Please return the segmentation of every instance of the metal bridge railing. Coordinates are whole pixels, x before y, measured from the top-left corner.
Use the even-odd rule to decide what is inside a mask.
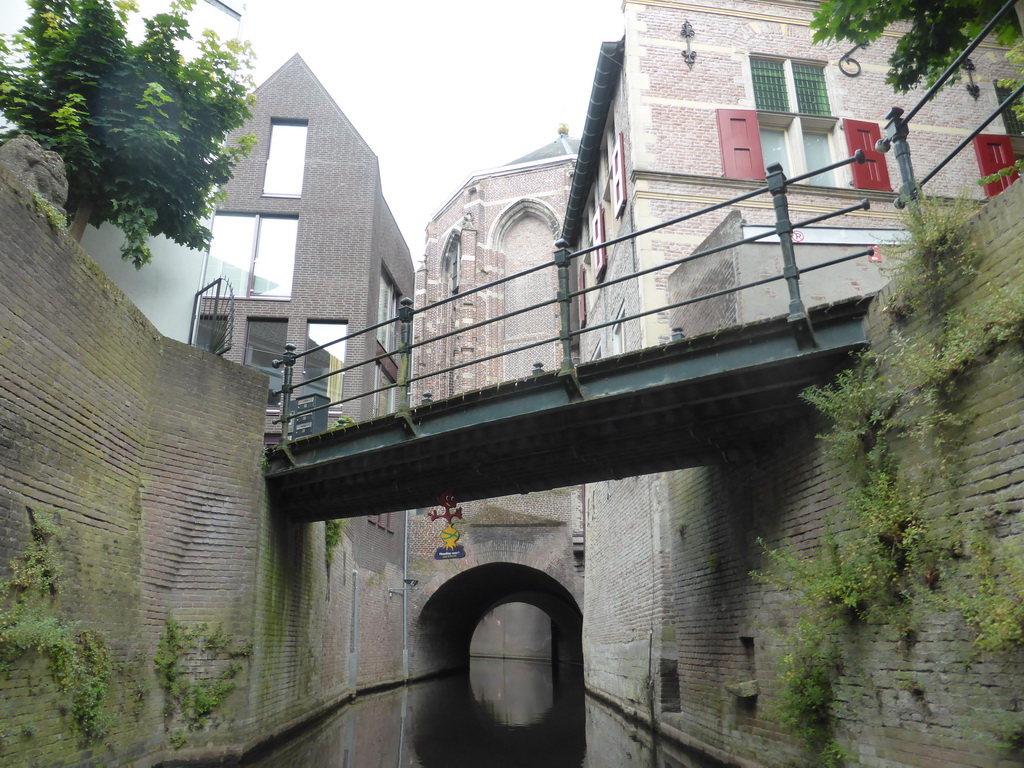
[[[557,242],[553,260],[417,308],[409,298],[402,299],[398,315],[325,344],[298,353],[294,344],[287,344],[281,359],[273,361],[274,367],[283,367],[280,419],[285,440],[289,436],[289,422],[296,416],[290,404],[295,389],[368,365],[378,364],[387,359],[397,359],[397,381],[324,404],[303,413],[339,407],[352,401],[394,390],[399,414],[407,417],[411,410],[410,391],[414,383],[548,345],[556,347],[559,373],[571,373],[576,364],[573,358],[573,342],[581,336],[620,323],[777,281],[784,281],[787,288],[789,322],[801,346],[811,347],[815,345],[814,333],[800,293],[799,281],[801,272],[796,263],[792,231],[869,207],[867,199],[851,206],[795,223],[791,221],[786,193],[788,186],[824,172],[865,161],[863,152],[857,151],[854,156],[788,180],[778,163],[768,166],[766,185],[714,205],[571,253],[564,241]],[[755,281],[743,283],[623,317],[581,328],[572,326],[572,304],[578,297],[659,271],[667,270],[745,244],[778,235],[781,244],[783,272]],[[771,195],[776,221],[774,229],[615,278],[606,279],[598,284],[572,290],[570,276],[574,262],[595,251],[732,206],[764,194]],[[557,313],[557,333],[505,349],[422,372],[413,372],[414,351],[548,307]],[[554,292],[543,300],[469,324],[442,323],[450,328],[436,335],[413,340],[414,322],[430,313],[443,311],[448,305],[554,268],[555,272]],[[397,348],[349,364],[297,384],[292,380],[295,363],[303,357],[330,346],[348,341],[395,323],[399,328]],[[820,269],[870,255],[870,248],[803,270]],[[424,393],[424,402],[430,402],[430,393]]]

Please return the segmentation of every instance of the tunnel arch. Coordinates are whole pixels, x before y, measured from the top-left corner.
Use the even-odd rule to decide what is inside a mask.
[[[505,603],[520,602],[535,606],[551,617],[553,632],[552,640],[559,661],[582,664],[582,610],[571,592],[555,578],[535,568],[511,562],[492,562],[467,569],[444,582],[429,596],[412,627],[410,666],[414,677],[468,668],[470,644],[476,626],[490,610]]]

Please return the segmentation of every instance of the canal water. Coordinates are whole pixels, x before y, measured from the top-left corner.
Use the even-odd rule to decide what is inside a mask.
[[[548,663],[474,658],[468,674],[434,680],[360,698],[288,743],[243,764],[247,768],[626,768],[722,768],[721,764],[680,752],[677,747],[660,744],[644,729],[626,720],[605,704],[585,694],[580,668],[567,666],[554,668]]]

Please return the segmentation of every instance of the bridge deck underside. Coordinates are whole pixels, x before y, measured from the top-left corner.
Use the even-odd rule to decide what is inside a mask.
[[[818,346],[802,349],[784,317],[576,366],[574,374],[546,373],[414,408],[406,418],[401,413],[294,441],[273,455],[267,477],[275,507],[297,523],[438,505],[438,495],[451,492],[461,502],[696,466],[741,456],[759,443],[775,439],[781,430],[797,428],[807,412],[798,394],[809,385],[826,382],[866,342],[862,323],[866,300],[823,308],[811,314]]]

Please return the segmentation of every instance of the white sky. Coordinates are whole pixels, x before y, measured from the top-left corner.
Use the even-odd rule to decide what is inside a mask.
[[[556,139],[558,123],[566,122],[573,137],[581,133],[601,42],[622,37],[621,0],[514,0],[505,4],[474,0],[246,0],[241,36],[252,42],[256,52],[255,82],[262,82],[294,54],[299,52],[379,158],[384,194],[417,262],[423,253],[425,224],[473,171],[502,166]],[[234,35],[238,24],[200,0],[195,11],[197,21],[224,36]],[[21,27],[28,10],[20,0],[0,0],[0,33],[9,33]],[[166,8],[170,0],[140,0],[144,16]]]

